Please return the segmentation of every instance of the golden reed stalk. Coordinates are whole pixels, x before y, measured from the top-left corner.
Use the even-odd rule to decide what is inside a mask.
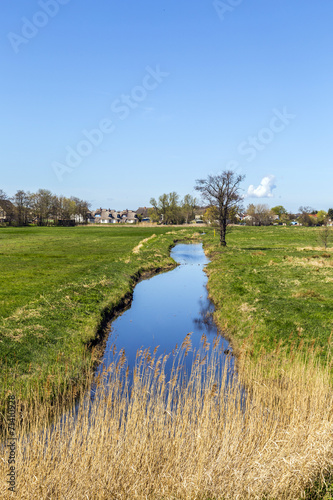
[[[312,352],[307,355],[293,353],[293,360],[280,355],[262,353],[262,358],[254,363],[246,352],[239,352],[237,377],[229,384],[227,370],[231,358],[227,356],[225,364],[218,336],[210,345],[204,336],[200,352],[193,352],[189,334],[179,349],[169,356],[158,356],[147,349],[138,353],[134,375],[130,377],[124,352],[114,353],[114,360],[97,380],[88,380],[87,397],[80,400],[75,416],[72,410],[54,420],[52,433],[46,422],[47,409],[39,402],[33,411],[26,407],[17,419],[16,465],[17,473],[15,495],[7,490],[8,450],[1,449],[0,498],[35,499],[106,499],[128,500],[143,499],[175,500],[210,499],[300,499],[315,481],[324,481],[332,468],[333,397],[330,379],[331,361],[324,367],[317,362]],[[186,377],[182,368],[184,357],[193,355],[192,372]],[[167,376],[165,366],[169,359],[173,361],[172,374]],[[94,402],[90,404],[90,391],[93,386],[95,394]]]

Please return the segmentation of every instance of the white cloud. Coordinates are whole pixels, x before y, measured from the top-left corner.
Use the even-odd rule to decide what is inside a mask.
[[[246,197],[259,198],[270,198],[274,196],[272,192],[276,187],[275,182],[275,177],[272,175],[268,175],[263,178],[260,183],[258,187],[253,186],[255,185],[250,185],[247,192]]]

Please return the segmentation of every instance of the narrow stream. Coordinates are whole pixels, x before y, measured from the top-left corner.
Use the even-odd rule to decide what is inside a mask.
[[[191,332],[192,349],[199,350],[201,338],[204,333],[211,344],[218,333],[212,317],[214,307],[208,296],[206,285],[208,280],[204,268],[209,262],[203,251],[202,244],[178,244],[171,250],[171,257],[180,265],[173,270],[153,277],[137,284],[135,288],[131,307],[127,310],[112,323],[103,359],[97,370],[97,375],[102,372],[103,368],[107,368],[113,358],[112,352],[114,344],[118,352],[124,348],[130,372],[134,369],[137,349],[149,347],[151,353],[158,346],[157,354],[168,354],[181,345],[186,335]],[[222,349],[227,352],[232,350],[229,343],[222,337]],[[229,371],[233,372],[234,362],[232,357],[229,361]],[[186,358],[187,369],[192,361],[192,355]]]
[[[214,307],[208,297],[208,292],[206,286],[208,280],[203,268],[210,262],[205,255],[201,244],[178,244],[173,249],[171,253],[172,258],[180,265],[173,270],[153,277],[137,284],[134,291],[131,307],[127,310],[112,323],[104,355],[102,360],[96,371],[96,375],[101,374],[114,359],[112,352],[115,344],[117,352],[124,348],[131,379],[135,365],[137,350],[141,348],[150,348],[151,354],[158,345],[157,355],[168,354],[181,345],[187,334],[191,333],[191,351],[198,351],[202,343],[201,338],[204,333],[212,350],[214,340],[219,334],[212,318]],[[226,355],[232,350],[229,344],[224,338],[220,337],[219,351],[222,357],[220,366],[221,370],[228,358],[226,383],[234,385],[238,377],[234,369],[234,358]],[[75,406],[48,429],[44,429],[41,433],[45,440],[45,447],[52,432],[60,432],[67,421],[76,421],[80,405],[79,400]],[[90,415],[94,404],[96,394],[94,385],[87,399],[83,398],[83,411]],[[184,360],[185,372],[189,373],[192,364],[193,356],[189,355]],[[172,356],[166,365],[165,376],[172,367]],[[108,391],[107,378],[103,378],[103,387]]]

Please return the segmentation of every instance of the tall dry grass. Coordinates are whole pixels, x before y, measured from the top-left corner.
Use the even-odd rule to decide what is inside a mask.
[[[331,362],[324,368],[317,363],[313,353],[286,358],[264,355],[255,365],[245,352],[241,352],[238,361],[238,374],[232,384],[228,383],[228,360],[224,363],[218,337],[210,348],[205,337],[200,353],[192,353],[189,335],[173,359],[172,375],[167,378],[165,368],[168,358],[146,350],[138,353],[136,369],[132,378],[127,368],[124,353],[115,354],[113,363],[96,381],[89,380],[87,397],[81,401],[75,413],[68,411],[62,419],[53,425],[53,433],[45,423],[47,408],[24,409],[17,426],[16,467],[18,472],[16,494],[7,492],[6,477],[8,467],[5,450],[1,461],[0,480],[0,498],[37,499],[164,499],[299,499],[315,481],[324,480],[332,465],[333,397],[330,376]],[[182,370],[184,357],[192,355],[192,371],[187,377]],[[96,393],[92,402],[90,388]]]

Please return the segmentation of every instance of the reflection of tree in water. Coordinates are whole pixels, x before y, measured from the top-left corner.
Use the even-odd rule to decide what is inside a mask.
[[[200,300],[199,303],[200,310],[199,313],[199,317],[194,319],[193,321],[200,331],[205,331],[208,333],[212,333],[216,334],[217,331],[216,326],[213,320],[214,306],[210,301],[204,300]]]

